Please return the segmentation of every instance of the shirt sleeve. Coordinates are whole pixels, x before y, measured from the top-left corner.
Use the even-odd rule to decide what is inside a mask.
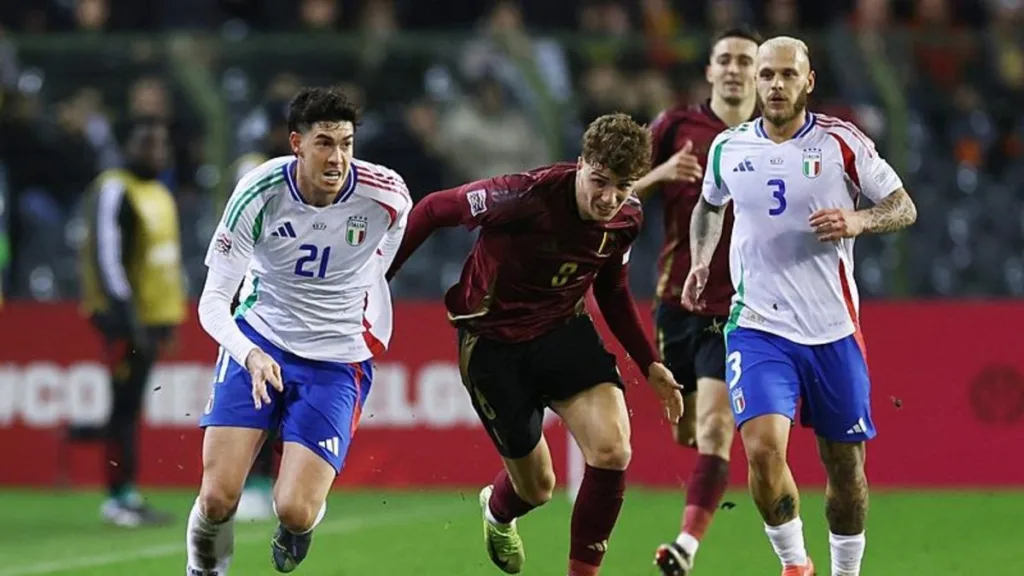
[[[889,163],[879,155],[872,140],[853,125],[847,122],[840,121],[837,126],[829,127],[829,133],[837,142],[843,162],[846,178],[857,190],[876,204],[904,186],[903,182]]]
[[[454,188],[431,193],[418,202],[411,211],[406,232],[388,273],[388,279],[392,278],[411,255],[437,228],[463,226],[471,230],[478,227],[497,226],[513,222],[529,214],[529,192],[533,179],[530,174],[502,176],[470,183]]]
[[[723,206],[730,200],[731,196],[723,176],[722,163],[725,147],[729,140],[729,132],[726,132],[715,138],[709,153],[711,169],[705,170],[702,188],[702,196],[705,201],[715,206]]]
[[[248,354],[257,346],[243,334],[231,314],[232,301],[239,286],[238,279],[212,268],[207,275],[206,282],[198,304],[198,315],[201,326],[234,360],[244,367]]]
[[[127,301],[132,297],[132,291],[124,264],[125,258],[125,231],[126,211],[130,210],[125,199],[125,184],[116,178],[110,178],[101,184],[98,193],[95,217],[96,257],[99,277],[104,290],[112,300]]]
[[[388,211],[391,221],[390,226],[378,246],[378,250],[383,259],[383,269],[388,271],[397,254],[407,230],[412,206],[412,201],[403,179],[393,172],[396,181],[397,194],[388,194],[387,202],[379,201],[382,206]]]
[[[252,177],[247,177],[237,185],[225,208],[224,212],[212,238],[206,254],[205,263],[209,269],[236,279],[236,284],[240,282],[246,271],[255,248],[255,244],[262,232],[263,218],[263,210],[265,206],[265,188],[251,185]]]
[[[658,361],[658,354],[644,327],[629,287],[628,274],[628,263],[630,251],[628,247],[625,251],[608,259],[598,274],[593,286],[593,295],[609,328],[646,377],[651,364]]]

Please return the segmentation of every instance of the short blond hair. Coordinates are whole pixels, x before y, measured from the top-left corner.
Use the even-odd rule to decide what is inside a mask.
[[[810,54],[808,46],[804,41],[794,37],[786,36],[776,36],[764,41],[759,47],[759,52],[762,50],[770,50],[789,49],[799,54],[803,54],[810,64]]]

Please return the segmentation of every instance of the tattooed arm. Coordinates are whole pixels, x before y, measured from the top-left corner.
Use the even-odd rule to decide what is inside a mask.
[[[708,266],[720,240],[723,227],[726,205],[717,206],[710,203],[702,196],[694,210],[691,219],[690,228],[691,266]]]
[[[893,232],[908,227],[916,221],[917,213],[916,206],[905,189],[901,187],[877,202],[872,208],[855,211],[831,208],[817,211],[810,218],[810,224],[820,242],[830,242],[846,238],[852,238],[865,233],[883,234]]]
[[[858,211],[863,221],[863,232],[879,234],[890,233],[908,227],[916,221],[917,211],[915,204],[905,189],[900,188],[883,199],[872,208]]]

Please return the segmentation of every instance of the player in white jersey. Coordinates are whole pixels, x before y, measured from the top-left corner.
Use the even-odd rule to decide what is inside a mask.
[[[312,531],[325,515],[327,494],[343,464],[373,378],[372,358],[385,350],[391,335],[392,309],[385,274],[402,239],[411,203],[405,184],[395,172],[351,157],[358,112],[338,90],[313,88],[301,91],[290,104],[288,122],[293,156],[271,159],[248,173],[234,189],[205,259],[210,271],[199,304],[199,318],[205,330],[220,344],[211,397],[200,423],[205,428],[202,484],[187,526],[188,571],[189,576],[225,576],[233,551],[232,517],[251,464],[270,429],[276,429],[284,444],[273,504],[280,523],[270,547],[277,571],[292,572],[309,550]],[[230,312],[231,301],[244,275],[245,281],[234,319]]]
[[[853,275],[853,238],[863,233],[887,233],[913,224],[917,211],[894,170],[879,156],[870,140],[848,122],[808,112],[805,103],[815,84],[805,43],[781,36],[763,43],[757,52],[757,86],[763,117],[719,134],[711,148],[711,169],[706,171],[702,199],[694,213],[691,226],[692,266],[684,286],[683,305],[698,310],[712,252],[720,238],[724,205],[732,200],[735,217],[730,254],[731,277],[736,291],[728,325],[726,378],[749,465],[749,487],[764,520],[766,532],[783,565],[783,575],[804,576],[816,574],[804,545],[797,488],[786,461],[789,433],[800,400],[802,424],[814,427],[828,480],[826,514],[829,525],[833,576],[858,575],[865,544],[864,529],[868,492],[864,469],[865,441],[876,436],[870,413],[870,386],[858,318],[859,302]],[[875,203],[871,209],[857,209],[861,195]]]

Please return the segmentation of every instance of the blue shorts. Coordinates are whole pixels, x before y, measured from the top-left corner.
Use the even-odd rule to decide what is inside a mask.
[[[256,410],[252,396],[252,381],[248,371],[222,349],[219,354],[215,369],[213,389],[204,414],[200,420],[200,427],[237,427],[279,431],[282,441],[300,443],[319,455],[339,472],[342,468],[373,379],[372,360],[352,364],[309,360],[279,349],[260,335],[242,320],[237,320],[238,326],[251,341],[279,364],[285,391],[280,392],[267,385],[272,403]]]
[[[754,329],[736,328],[727,334],[726,377],[737,427],[749,420],[767,414],[782,414],[794,421],[798,400],[801,405],[801,424],[813,428],[817,436],[834,441],[857,442],[871,439],[877,435],[871,418],[870,399],[870,383],[864,354],[855,335],[831,343],[818,345],[801,345],[779,336]]]

